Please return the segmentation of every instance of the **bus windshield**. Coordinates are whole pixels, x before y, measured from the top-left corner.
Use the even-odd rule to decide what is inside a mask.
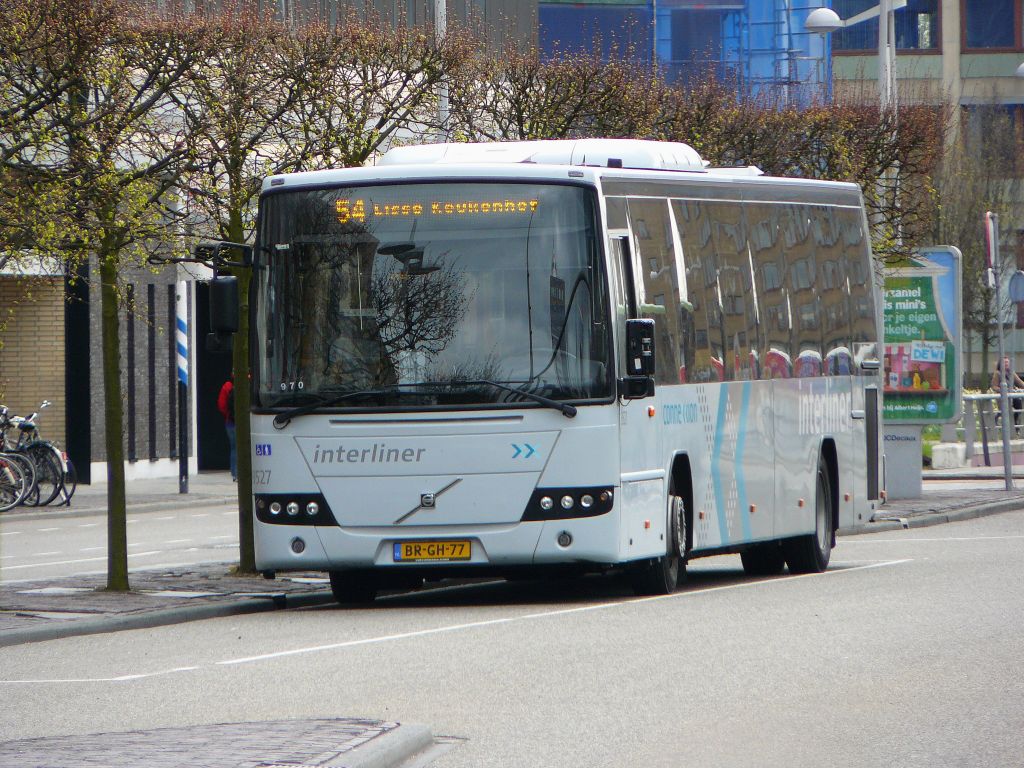
[[[559,400],[605,399],[611,396],[609,312],[605,280],[599,257],[595,192],[585,187],[551,184],[450,182],[304,189],[270,194],[262,200],[256,254],[255,371],[258,407],[288,407],[334,401],[344,408],[431,407],[536,402],[508,388]]]

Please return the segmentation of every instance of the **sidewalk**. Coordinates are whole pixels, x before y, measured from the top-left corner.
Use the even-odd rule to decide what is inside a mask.
[[[56,579],[27,583],[0,584],[0,647],[69,636],[165,625],[191,620],[332,603],[326,573],[288,574],[273,580],[231,575],[232,563],[217,563],[190,567],[131,572],[131,594],[104,592],[105,578],[101,576]],[[1002,467],[967,470],[938,470],[925,473],[922,499],[889,501],[866,528],[868,532],[927,526],[1024,508],[1024,466],[1016,471],[1015,490],[1005,491]],[[178,494],[177,478],[132,481],[128,489],[129,513],[207,504],[235,505],[236,487],[225,472],[190,477],[188,496]],[[73,498],[71,507],[13,511],[0,515],[0,526],[5,520],[30,516],[42,519],[102,513],[106,510],[106,485],[81,486]],[[839,533],[863,533],[863,529]]]
[[[459,740],[447,738],[433,739],[427,726],[356,718],[331,718],[218,724],[128,732],[64,736],[0,742],[0,768],[77,768],[90,765],[108,768],[183,768],[302,768],[316,766],[327,768],[389,768],[393,766],[424,766],[454,746]]]

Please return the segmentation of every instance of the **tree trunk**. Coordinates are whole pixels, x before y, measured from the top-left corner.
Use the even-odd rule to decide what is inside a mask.
[[[237,467],[237,484],[239,519],[239,573],[255,573],[255,558],[253,512],[250,413],[251,396],[250,391],[251,384],[249,350],[249,288],[251,281],[251,268],[239,268],[232,271],[239,283],[239,331],[234,335],[232,364],[235,386],[234,408],[235,412]],[[243,242],[245,235],[240,207],[233,206],[229,213],[228,238],[231,242]],[[231,193],[230,200],[239,199],[237,195]],[[234,186],[240,186],[240,181],[234,180]]]
[[[117,281],[117,259],[115,254],[100,252],[101,303],[101,332],[102,340],[105,437],[107,472],[108,526],[108,562],[107,589],[114,591],[129,591],[127,552],[125,476],[123,437],[123,423]]]
[[[252,482],[250,412],[250,387],[251,383],[249,359],[249,287],[251,280],[251,269],[235,270],[239,284],[240,306],[239,330],[235,335],[233,346],[233,366],[235,386],[234,406],[235,412],[237,464],[237,481],[239,520],[239,559],[238,572],[243,573],[255,573]]]

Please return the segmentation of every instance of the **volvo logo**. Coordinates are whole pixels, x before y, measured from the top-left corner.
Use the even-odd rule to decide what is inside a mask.
[[[394,521],[393,525],[398,525],[404,522],[418,512],[425,509],[432,509],[436,508],[436,502],[438,497],[461,482],[461,477],[453,481],[436,492],[421,493],[419,504],[401,517]]]

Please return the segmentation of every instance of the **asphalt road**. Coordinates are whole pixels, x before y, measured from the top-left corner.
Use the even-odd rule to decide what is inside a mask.
[[[73,516],[35,515],[29,513],[5,517],[0,532],[0,581],[7,583],[74,576],[106,572],[106,515]],[[129,569],[166,567],[237,559],[238,541],[238,512],[224,504],[182,506],[174,511],[154,511],[131,514],[127,520]]]
[[[613,578],[552,583],[482,584],[386,599],[370,610],[343,610],[333,606],[196,622],[163,628],[75,638],[0,649],[0,739],[280,718],[361,716],[428,724],[434,733],[467,739],[435,764],[441,768],[492,766],[1021,766],[1024,747],[1024,580],[1020,554],[1024,538],[1024,511],[941,526],[840,539],[830,570],[824,575],[747,580],[735,555],[696,562],[687,588],[666,598],[638,599]]]

